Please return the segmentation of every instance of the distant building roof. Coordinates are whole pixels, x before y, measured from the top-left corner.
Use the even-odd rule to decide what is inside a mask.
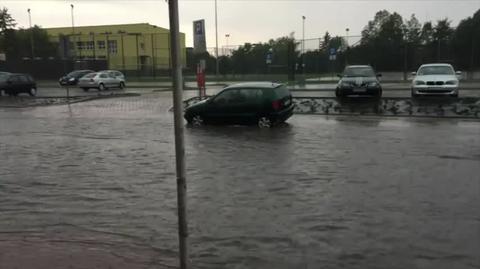
[[[46,31],[50,33],[72,33],[73,30],[76,33],[86,34],[91,33],[100,33],[111,32],[112,34],[123,33],[168,33],[170,29],[168,29],[147,23],[136,23],[132,24],[121,24],[103,25],[75,26],[73,29],[71,26],[65,27],[57,27],[45,28]]]

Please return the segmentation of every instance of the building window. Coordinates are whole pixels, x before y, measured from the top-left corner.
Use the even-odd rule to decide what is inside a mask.
[[[118,53],[117,52],[117,41],[115,40],[108,40],[108,52],[114,54]]]
[[[94,43],[93,41],[90,41],[86,42],[86,49],[89,50],[93,50],[94,48]]]
[[[76,42],[77,48],[77,50],[83,50],[85,47],[85,43],[83,42]]]
[[[140,43],[140,46],[141,50],[145,50],[145,43]]]
[[[97,41],[98,49],[103,50],[105,49],[105,41]]]

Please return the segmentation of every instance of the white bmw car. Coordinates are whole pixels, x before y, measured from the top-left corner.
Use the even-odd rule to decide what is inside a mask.
[[[414,77],[411,88],[411,93],[412,97],[415,97],[427,95],[445,95],[454,97],[458,97],[459,93],[459,77],[462,72],[455,72],[451,64],[438,64],[427,64],[420,66],[417,72],[411,73]]]

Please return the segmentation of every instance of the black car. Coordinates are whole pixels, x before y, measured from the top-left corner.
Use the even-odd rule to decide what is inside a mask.
[[[382,88],[378,77],[381,77],[381,74],[376,74],[371,66],[365,65],[352,65],[345,67],[343,74],[338,76],[341,78],[337,85],[335,93],[338,98],[344,97],[350,95],[366,95],[370,96],[381,97],[382,93]]]
[[[94,73],[94,71],[90,70],[75,70],[60,78],[59,80],[59,84],[62,86],[68,86],[77,85],[79,79],[87,74],[92,73]]]
[[[21,93],[26,93],[34,97],[37,93],[37,88],[35,80],[31,76],[27,74],[19,74],[0,72],[0,96],[8,95],[11,96],[16,96]]]
[[[186,109],[184,116],[188,123],[195,125],[210,124],[256,124],[262,128],[266,128],[271,127],[277,123],[286,121],[293,113],[294,106],[291,94],[285,85],[281,84],[266,82],[260,82],[256,83],[245,83],[233,85],[226,88],[216,95],[208,99],[195,104]]]

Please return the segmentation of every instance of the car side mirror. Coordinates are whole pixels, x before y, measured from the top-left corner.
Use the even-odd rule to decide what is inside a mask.
[[[456,75],[459,76],[463,75],[462,74],[462,72],[460,71],[456,71]]]
[[[412,72],[411,75],[412,76],[416,76],[416,72]]]
[[[379,73],[375,76],[380,77],[382,77],[382,75],[383,74]]]

